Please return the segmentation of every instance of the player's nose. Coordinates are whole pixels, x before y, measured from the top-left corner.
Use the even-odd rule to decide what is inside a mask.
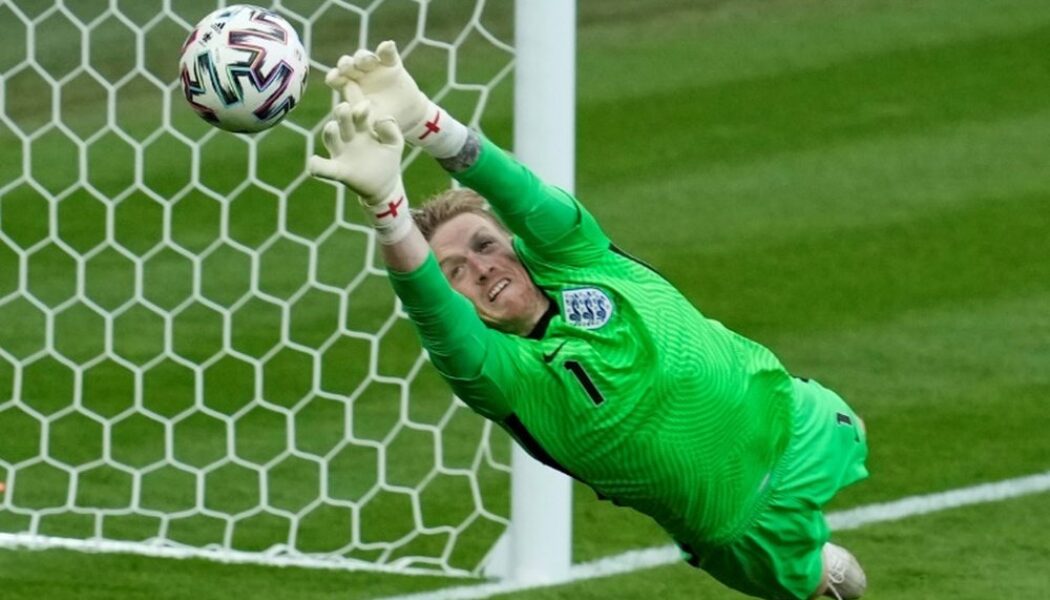
[[[477,256],[468,256],[467,261],[475,275],[475,277],[478,283],[485,283],[490,277],[494,266]]]

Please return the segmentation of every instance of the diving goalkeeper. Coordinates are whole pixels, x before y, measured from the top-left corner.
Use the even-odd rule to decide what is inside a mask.
[[[427,98],[405,70],[393,42],[384,42],[375,50],[342,57],[325,81],[344,96],[322,136],[331,158],[311,157],[307,167],[314,176],[343,183],[358,194],[378,236],[393,288],[416,327],[434,366],[470,408],[500,425],[535,458],[591,487],[599,496],[652,517],[674,538],[687,561],[741,592],[762,598],[859,597],[867,586],[864,573],[851,553],[828,542],[829,531],[820,508],[841,488],[866,476],[866,437],[861,421],[839,396],[815,382],[791,376],[769,350],[706,318],[667,279],[614,246],[589,212],[570,194],[548,185],[498,147],[460,123]],[[467,188],[447,192],[411,212],[399,172],[404,140],[422,147]]]

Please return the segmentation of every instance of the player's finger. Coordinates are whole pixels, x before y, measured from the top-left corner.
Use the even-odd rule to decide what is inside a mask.
[[[359,53],[354,56],[354,66],[363,73],[371,73],[379,64],[379,57],[371,53]]]
[[[396,120],[391,117],[386,117],[376,122],[374,127],[377,137],[382,144],[389,145],[400,145],[402,142],[402,134]]]
[[[312,176],[330,180],[337,180],[337,164],[333,161],[313,154],[308,160],[307,165],[307,172]]]
[[[347,55],[342,55],[338,61],[336,67],[343,76],[352,80],[358,80],[363,74],[354,66],[354,57]]]
[[[380,43],[376,50],[376,54],[378,57],[381,64],[388,67],[397,67],[400,63],[400,58],[397,47],[395,42],[391,40],[387,40]]]
[[[343,101],[351,105],[352,106],[366,99],[364,93],[359,84],[355,81],[348,79],[341,90]]]
[[[368,131],[370,125],[369,121],[371,113],[370,103],[366,100],[359,103],[353,107],[351,115],[355,132],[364,132]]]
[[[348,80],[339,70],[338,68],[333,68],[328,70],[325,76],[325,84],[332,89],[338,92],[341,92],[343,87]]]
[[[354,67],[363,73],[367,73],[375,69],[379,64],[379,58],[373,53],[366,49],[359,49],[354,55]]]
[[[322,141],[330,156],[334,157],[339,155],[341,150],[340,133],[340,126],[338,122],[333,120],[328,122],[322,130]]]
[[[338,124],[337,132],[340,138],[344,142],[348,142],[353,139],[355,134],[351,106],[349,103],[344,102],[337,105],[335,110],[336,120]]]

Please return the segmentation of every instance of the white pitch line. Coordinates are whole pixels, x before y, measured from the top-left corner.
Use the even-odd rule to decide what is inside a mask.
[[[399,575],[434,575],[436,571],[420,568],[405,568],[394,565],[378,565],[361,561],[349,560],[341,556],[309,555],[288,553],[284,547],[277,547],[269,551],[259,552],[238,551],[219,548],[202,548],[166,545],[164,540],[151,540],[143,542],[133,542],[98,539],[76,539],[20,533],[0,533],[0,548],[39,550],[64,549],[89,553],[121,553],[160,558],[183,559],[199,559],[228,564],[248,564],[264,566],[291,567],[348,571],[352,570],[378,572]],[[449,576],[470,577],[466,572],[462,575],[454,574]]]
[[[1039,474],[932,494],[907,497],[896,501],[874,504],[827,514],[827,520],[831,528],[838,531],[856,529],[870,524],[895,521],[910,517],[971,505],[1001,501],[1027,495],[1050,491],[1050,471]],[[447,588],[426,592],[386,597],[376,600],[473,600],[530,589],[572,583],[578,581],[615,575],[671,564],[681,560],[677,548],[672,545],[628,552],[618,555],[572,566],[567,577],[562,580],[524,583],[502,582]]]

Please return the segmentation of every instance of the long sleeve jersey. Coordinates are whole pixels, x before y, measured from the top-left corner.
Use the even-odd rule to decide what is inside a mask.
[[[651,268],[617,249],[582,205],[569,194],[544,182],[492,143],[483,140],[480,156],[473,166],[455,177],[485,197],[514,234],[513,247],[534,281],[551,301],[551,309],[530,336],[508,335],[485,326],[468,300],[454,291],[446,281],[432,252],[423,265],[411,273],[390,272],[392,283],[420,334],[431,361],[457,394],[472,409],[502,426],[534,457],[593,488],[599,496],[651,516],[677,540],[695,548],[732,540],[749,524],[767,497],[775,464],[789,442],[792,417],[792,378],[771,351],[704,317],[674,286]]]

